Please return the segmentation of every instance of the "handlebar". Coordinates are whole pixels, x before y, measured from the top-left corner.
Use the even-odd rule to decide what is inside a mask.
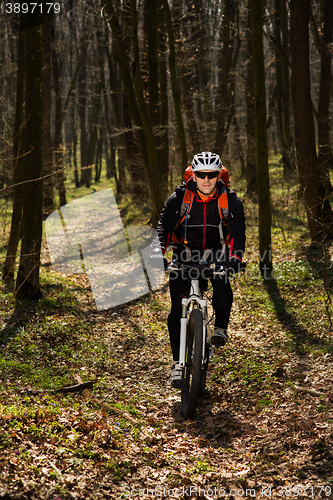
[[[210,264],[206,263],[190,264],[183,263],[172,261],[167,265],[167,271],[184,271],[192,275],[194,271],[199,275],[200,274],[203,278],[208,278],[216,276],[223,276],[228,275],[234,272],[232,266],[226,264],[222,265],[218,265],[214,263]]]
[[[236,272],[233,266],[228,263],[221,264],[213,263],[209,263],[205,261],[201,261],[197,263],[192,262],[188,264],[184,262],[180,262],[173,260],[168,263],[167,259],[160,254],[156,253],[156,255],[151,255],[151,260],[152,266],[160,270],[164,266],[164,270],[170,272],[175,271],[187,273],[191,279],[194,274],[200,275],[206,279],[216,276],[227,276]],[[246,261],[241,262],[241,268],[237,271],[244,272],[246,268]],[[154,265],[155,261],[158,265]]]

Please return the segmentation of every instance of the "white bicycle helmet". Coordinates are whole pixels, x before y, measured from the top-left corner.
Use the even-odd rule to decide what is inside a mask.
[[[194,156],[191,164],[193,172],[197,171],[208,170],[217,171],[221,171],[222,167],[222,163],[219,155],[211,152],[203,152]]]

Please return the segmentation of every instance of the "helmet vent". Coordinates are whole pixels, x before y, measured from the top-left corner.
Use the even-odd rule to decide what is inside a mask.
[[[222,167],[222,163],[219,155],[209,152],[203,152],[194,156],[191,164],[193,171],[198,170],[204,170],[221,171]]]

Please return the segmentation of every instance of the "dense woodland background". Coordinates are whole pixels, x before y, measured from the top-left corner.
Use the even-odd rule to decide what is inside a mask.
[[[133,487],[131,498],[148,488],[225,488],[226,495],[203,494],[199,498],[239,498],[268,495],[274,498],[333,498],[333,461],[332,406],[333,398],[332,231],[332,133],[330,129],[333,84],[331,77],[333,0],[150,0],[60,1],[47,16],[20,14],[28,5],[0,0],[0,268],[3,280],[0,289],[0,497],[10,500],[121,499]],[[180,393],[169,386],[171,351],[166,327],[170,303],[167,281],[157,290],[133,302],[98,312],[87,274],[65,275],[51,267],[42,222],[53,211],[78,197],[112,187],[125,225],[155,224],[164,202],[180,181],[194,153],[210,149],[220,153],[231,177],[231,184],[245,204],[247,232],[247,272],[233,279],[234,301],[229,330],[231,341],[210,360],[207,395],[200,399],[195,419],[187,422],[180,417]],[[78,381],[89,384],[90,390],[79,392]],[[169,492],[159,498],[170,499]]]
[[[39,262],[43,219],[58,207],[67,203],[66,184],[91,186],[107,176],[118,197],[131,196],[134,202],[149,207],[150,224],[155,225],[167,196],[179,181],[194,154],[203,150],[212,150],[220,154],[231,174],[236,165],[246,182],[246,194],[256,195],[259,208],[259,232],[260,268],[271,268],[272,262],[268,255],[271,221],[268,158],[270,154],[280,154],[285,179],[298,174],[312,241],[321,243],[331,236],[333,231],[330,172],[332,167],[330,113],[333,85],[331,77],[333,0],[128,0],[90,1],[68,0],[53,4],[39,4],[37,9],[24,13],[27,4],[1,2],[0,33],[0,95],[1,103],[0,136],[0,197],[13,203],[12,223],[2,275],[4,280],[13,278],[18,245],[21,238],[21,256],[16,282],[17,297],[39,297]]]

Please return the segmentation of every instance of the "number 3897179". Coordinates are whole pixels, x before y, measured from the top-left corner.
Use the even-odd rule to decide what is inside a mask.
[[[60,3],[52,3],[43,2],[39,3],[6,3],[6,13],[11,14],[18,14],[22,13],[24,14],[36,12],[49,14],[54,12],[56,14],[60,13]]]

